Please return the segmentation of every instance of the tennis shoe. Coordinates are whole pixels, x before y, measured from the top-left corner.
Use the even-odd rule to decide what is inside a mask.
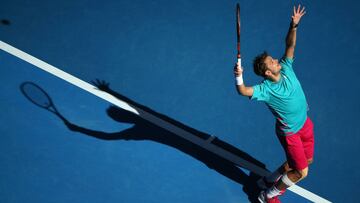
[[[267,198],[266,193],[263,189],[263,192],[262,190],[258,197],[259,202],[262,203],[281,203],[278,197],[279,196],[276,196],[272,198]]]

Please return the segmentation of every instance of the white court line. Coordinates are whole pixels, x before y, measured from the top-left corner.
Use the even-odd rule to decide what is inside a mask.
[[[151,114],[137,107],[135,107],[107,93],[97,89],[96,87],[73,76],[53,66],[30,55],[4,42],[0,41],[0,48],[6,52],[19,58],[45,71],[70,83],[109,102],[121,108],[131,112],[154,124],[171,132],[218,155],[223,158],[243,168],[245,168],[259,175],[263,176],[269,174],[268,171],[253,164],[213,144],[208,140],[204,140],[174,125]],[[331,202],[297,185],[294,185],[287,189],[313,202],[320,203],[329,203]]]

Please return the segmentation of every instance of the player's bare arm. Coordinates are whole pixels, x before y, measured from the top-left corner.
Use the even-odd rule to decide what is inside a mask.
[[[253,88],[251,87],[247,87],[243,82],[242,76],[243,70],[239,65],[240,64],[236,63],[234,69],[234,73],[236,78],[237,84],[236,83],[236,88],[239,94],[244,95],[242,96],[247,96],[249,97],[253,95]]]
[[[289,58],[293,58],[294,57],[294,53],[296,42],[296,33],[297,27],[302,17],[306,12],[305,11],[305,7],[301,7],[301,5],[298,5],[297,9],[294,5],[292,19],[288,33],[286,39],[286,45],[285,56]]]

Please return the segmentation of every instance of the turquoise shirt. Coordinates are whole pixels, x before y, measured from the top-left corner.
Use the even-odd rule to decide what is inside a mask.
[[[301,85],[296,76],[292,67],[293,59],[289,58],[284,58],[280,60],[281,70],[281,79],[277,82],[273,82],[267,79],[266,79],[261,83],[257,85],[253,86],[254,93],[251,98],[256,100],[265,102],[277,120],[277,124],[282,132],[283,135],[290,135],[297,132],[301,129],[305,122],[307,118],[307,113],[308,107],[305,95],[302,89]]]

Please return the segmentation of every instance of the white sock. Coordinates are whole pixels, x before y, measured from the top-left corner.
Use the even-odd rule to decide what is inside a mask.
[[[295,183],[290,180],[287,175],[286,173],[281,179],[282,182],[286,185],[288,186],[286,187],[290,187],[295,184]]]
[[[269,175],[265,177],[267,178],[266,179],[267,181],[272,183],[277,181],[277,180],[283,175],[279,173],[277,169],[276,171],[275,171]]]
[[[275,185],[273,186],[266,191],[266,194],[267,198],[271,199],[272,198],[281,194],[281,191],[277,188],[275,186]],[[282,176],[281,181],[288,187],[290,187],[295,184],[295,183],[290,180],[287,175],[288,174],[286,174]]]
[[[281,194],[279,193],[282,191],[278,190],[275,186],[273,186],[267,190],[266,193],[267,198],[270,199]]]

